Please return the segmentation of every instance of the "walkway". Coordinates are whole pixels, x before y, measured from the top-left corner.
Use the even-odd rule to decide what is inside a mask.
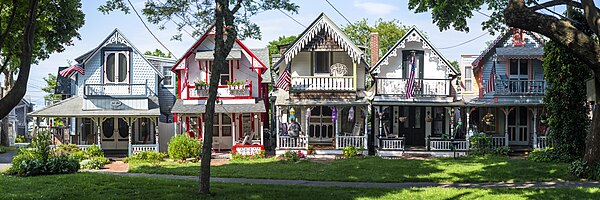
[[[344,187],[367,188],[393,188],[397,189],[408,188],[438,187],[447,188],[550,188],[573,187],[600,187],[600,182],[561,181],[543,182],[518,182],[512,183],[502,182],[480,183],[444,183],[422,182],[387,183],[369,182],[347,182],[325,181],[290,180],[259,179],[239,178],[225,178],[211,177],[211,182],[234,183],[246,183],[257,184],[280,185],[295,185],[317,187]],[[109,174],[132,177],[151,177],[188,180],[198,180],[198,176],[184,176],[172,175],[150,174],[116,172],[100,171],[95,173]]]
[[[12,162],[12,158],[16,153],[17,151],[15,150],[13,151],[11,151],[0,154],[0,171],[1,171],[9,167],[10,167],[10,163]]]

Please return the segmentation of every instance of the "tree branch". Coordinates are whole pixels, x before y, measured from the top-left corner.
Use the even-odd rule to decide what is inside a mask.
[[[582,0],[581,2],[583,7],[584,13],[585,18],[592,31],[597,35],[600,35],[599,25],[600,21],[600,17],[598,15],[599,13],[595,4],[593,0]]]
[[[504,11],[504,15],[506,23],[509,27],[519,28],[539,33],[562,45],[566,46],[571,49],[586,62],[593,71],[600,72],[600,46],[591,37],[575,27],[569,22],[564,20],[560,20],[555,17],[536,12],[525,6],[524,0],[509,0],[508,6]]]
[[[24,30],[24,34],[22,46],[22,52],[20,58],[19,74],[14,88],[11,89],[6,96],[0,99],[0,118],[4,118],[18,103],[22,99],[26,92],[27,84],[30,72],[32,59],[33,45],[35,34],[36,20],[37,16],[38,4],[38,0],[30,0],[30,4],[28,12],[28,18],[26,22]]]
[[[233,14],[237,13],[237,11],[241,8],[242,4],[242,0],[237,0],[236,4],[233,9],[232,8],[229,14],[228,12],[228,16],[231,12]]]
[[[538,4],[534,6],[529,7],[530,9],[535,11],[546,8],[561,5],[567,5],[579,8],[583,8],[581,4],[581,3],[575,1],[569,0],[552,0],[554,1],[550,1]]]
[[[14,0],[12,1],[13,5],[12,12],[8,22],[7,23],[5,32],[0,35],[0,48],[2,48],[7,37],[9,32],[10,32],[15,18],[17,6],[17,0]],[[1,33],[1,29],[0,31]]]

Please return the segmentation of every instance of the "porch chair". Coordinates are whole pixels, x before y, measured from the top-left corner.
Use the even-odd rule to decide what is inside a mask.
[[[255,132],[252,132],[248,133],[250,134],[246,133],[244,138],[242,142],[242,145],[248,144],[252,144],[252,139],[254,138],[255,134]]]
[[[352,132],[352,136],[360,136],[360,130],[362,129],[360,129],[362,126],[362,124],[363,123],[359,122],[354,124],[356,125],[354,126]]]

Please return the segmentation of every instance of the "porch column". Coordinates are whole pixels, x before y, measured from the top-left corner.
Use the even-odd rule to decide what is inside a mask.
[[[159,118],[157,117],[158,118],[154,118],[155,132],[155,140],[156,148],[156,152],[159,152],[159,127],[158,122],[159,124]]]
[[[339,110],[338,106],[334,106],[335,112],[336,110],[335,118],[336,118],[334,126],[335,126],[334,130],[335,130],[334,134],[335,140],[335,148],[338,149],[339,147],[339,143],[340,143],[338,138],[340,129],[339,125],[340,123],[340,117],[341,110]]]
[[[508,120],[509,114],[510,111],[508,107],[505,107],[504,113],[505,115],[505,119],[504,123],[505,127],[505,146],[509,146],[508,124]]]
[[[465,111],[466,111],[465,113],[466,117],[465,121],[466,123],[465,128],[466,126],[466,133],[465,137],[467,141],[469,141],[470,135],[469,130],[470,132],[470,116],[471,108],[469,107],[464,107],[466,108]],[[468,144],[471,142],[466,143]]]
[[[275,106],[275,110],[273,111],[275,116],[274,118],[276,119],[274,121],[275,125],[275,129],[274,131],[276,143],[276,149],[278,149],[280,145],[279,136],[281,134],[280,131],[280,111],[279,106]]]
[[[533,117],[533,139],[532,143],[533,145],[533,149],[535,150],[537,146],[537,134],[536,130],[537,124],[537,107],[535,107],[532,109]]]
[[[260,118],[261,119],[262,119],[263,120],[260,120],[259,120],[260,136],[260,144],[263,145],[264,148],[264,128],[263,123],[264,125],[263,121],[261,121],[266,119],[263,119],[262,117],[262,114]]]
[[[368,120],[369,108],[368,106],[364,106],[362,110],[363,110],[364,122],[364,135],[363,133],[364,139],[363,137],[364,143],[364,148],[367,149],[368,149],[368,138],[370,137],[368,133]]]
[[[128,117],[126,117],[125,120],[127,122],[128,126],[128,155],[131,156],[132,154],[132,118]]]
[[[232,144],[236,145],[236,136],[240,137],[239,136],[239,134],[237,132],[237,127],[239,123],[237,123],[237,119],[238,121],[240,117],[237,117],[235,113],[232,113],[229,115],[231,119],[233,124],[232,125]],[[214,138],[213,141],[214,143]],[[242,136],[243,138],[243,135]]]
[[[381,137],[383,132],[383,128],[382,121],[383,113],[381,109],[381,105],[380,107],[379,105],[377,113],[377,117],[379,122],[378,125],[379,123],[379,131],[378,136]]]

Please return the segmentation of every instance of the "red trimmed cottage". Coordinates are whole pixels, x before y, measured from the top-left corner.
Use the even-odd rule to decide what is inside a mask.
[[[219,83],[217,102],[213,127],[213,149],[228,150],[235,146],[246,146],[244,153],[251,154],[263,149],[263,126],[268,122],[267,111],[267,85],[262,76],[268,77],[266,61],[268,63],[268,48],[250,50],[241,41],[236,39],[234,46],[227,58],[229,65],[220,73],[221,79]],[[180,133],[185,133],[195,137],[202,138],[205,124],[205,107],[208,96],[208,85],[210,80],[211,68],[214,58],[215,36],[214,26],[187,50],[185,54],[174,66],[171,70],[177,75],[178,91],[177,99],[172,110],[179,127]]]

